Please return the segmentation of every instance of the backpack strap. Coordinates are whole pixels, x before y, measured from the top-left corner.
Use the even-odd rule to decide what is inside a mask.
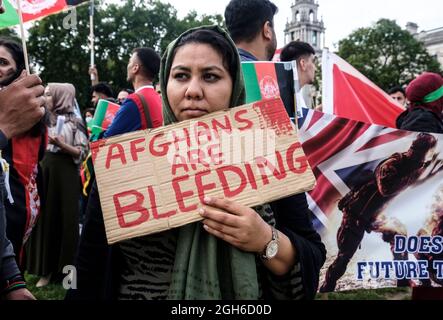
[[[149,106],[144,96],[138,93],[135,93],[140,100],[144,110],[144,114],[146,122],[148,128],[153,128],[153,124],[151,119],[149,110]]]

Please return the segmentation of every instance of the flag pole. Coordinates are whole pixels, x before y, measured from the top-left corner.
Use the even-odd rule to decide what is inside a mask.
[[[90,3],[90,51],[90,64],[92,68],[95,64],[95,48],[94,23],[94,9],[95,3],[94,5],[94,0],[91,0]],[[92,72],[91,75],[91,79],[92,81],[96,80],[95,76]]]
[[[26,71],[27,71],[28,75],[30,74],[30,70],[29,63],[27,48],[26,37],[25,33],[24,26],[22,11],[21,4],[21,0],[17,0],[18,11],[20,22],[20,28],[22,43],[24,55]]]

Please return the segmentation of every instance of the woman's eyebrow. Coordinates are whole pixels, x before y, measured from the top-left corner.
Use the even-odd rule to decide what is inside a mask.
[[[182,65],[180,65],[173,67],[171,70],[171,71],[178,70],[190,72],[192,70],[188,67],[186,67]]]
[[[215,65],[212,65],[199,69],[204,72],[216,70],[223,72],[224,70],[225,69]],[[177,70],[189,72],[193,71],[190,69],[192,68],[183,65],[177,65],[170,70],[173,71]]]
[[[223,72],[224,70],[225,69],[218,67],[220,66],[213,65],[211,66],[209,66],[202,69],[204,71],[211,71],[215,69],[216,70]]]

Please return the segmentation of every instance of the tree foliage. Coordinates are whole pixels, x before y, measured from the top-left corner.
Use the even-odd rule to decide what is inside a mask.
[[[127,62],[133,49],[139,47],[151,47],[155,49],[161,54],[170,42],[189,28],[205,24],[222,24],[223,19],[220,15],[212,16],[199,16],[193,10],[182,19],[178,18],[176,10],[169,4],[158,1],[144,1],[128,0],[117,4],[105,5],[103,1],[99,1],[95,11],[94,21],[95,25],[95,63],[99,72],[100,81],[107,81],[117,90],[131,86],[126,81],[126,74]],[[38,67],[40,75],[44,82],[70,82],[76,86],[80,103],[83,108],[89,106],[90,92],[90,79],[88,73],[90,61],[89,34],[89,6],[79,6],[77,10],[77,21],[76,28],[67,30],[63,26],[63,20],[71,13],[67,12],[51,16],[37,22],[31,29],[28,43],[31,59]]]
[[[21,43],[21,41],[17,34],[15,30],[10,28],[5,28],[0,30],[0,37],[11,38],[16,41],[20,43]]]
[[[347,61],[381,88],[385,90],[397,85],[405,85],[418,75],[425,71],[436,72],[440,72],[440,66],[437,60],[429,55],[423,43],[415,39],[408,31],[404,30],[394,21],[385,19],[381,19],[372,27],[359,29],[354,32],[347,38],[339,42],[339,48],[338,55]]]

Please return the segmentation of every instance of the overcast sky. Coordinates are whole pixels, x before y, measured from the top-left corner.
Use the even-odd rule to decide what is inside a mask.
[[[354,30],[361,27],[367,27],[381,18],[395,19],[400,26],[405,27],[406,23],[410,21],[419,24],[419,31],[443,27],[443,0],[375,0],[368,1],[356,0],[318,0],[320,7],[318,16],[323,17],[326,28],[326,45],[333,49],[333,44],[350,34]],[[218,13],[222,15],[229,0],[161,0],[164,2],[169,2],[179,11],[179,15],[183,16],[193,8],[199,13],[214,14]],[[279,8],[279,12],[276,17],[276,26],[279,43],[279,47],[283,46],[284,36],[283,32],[287,19],[291,17],[291,5],[296,0],[272,0]]]

